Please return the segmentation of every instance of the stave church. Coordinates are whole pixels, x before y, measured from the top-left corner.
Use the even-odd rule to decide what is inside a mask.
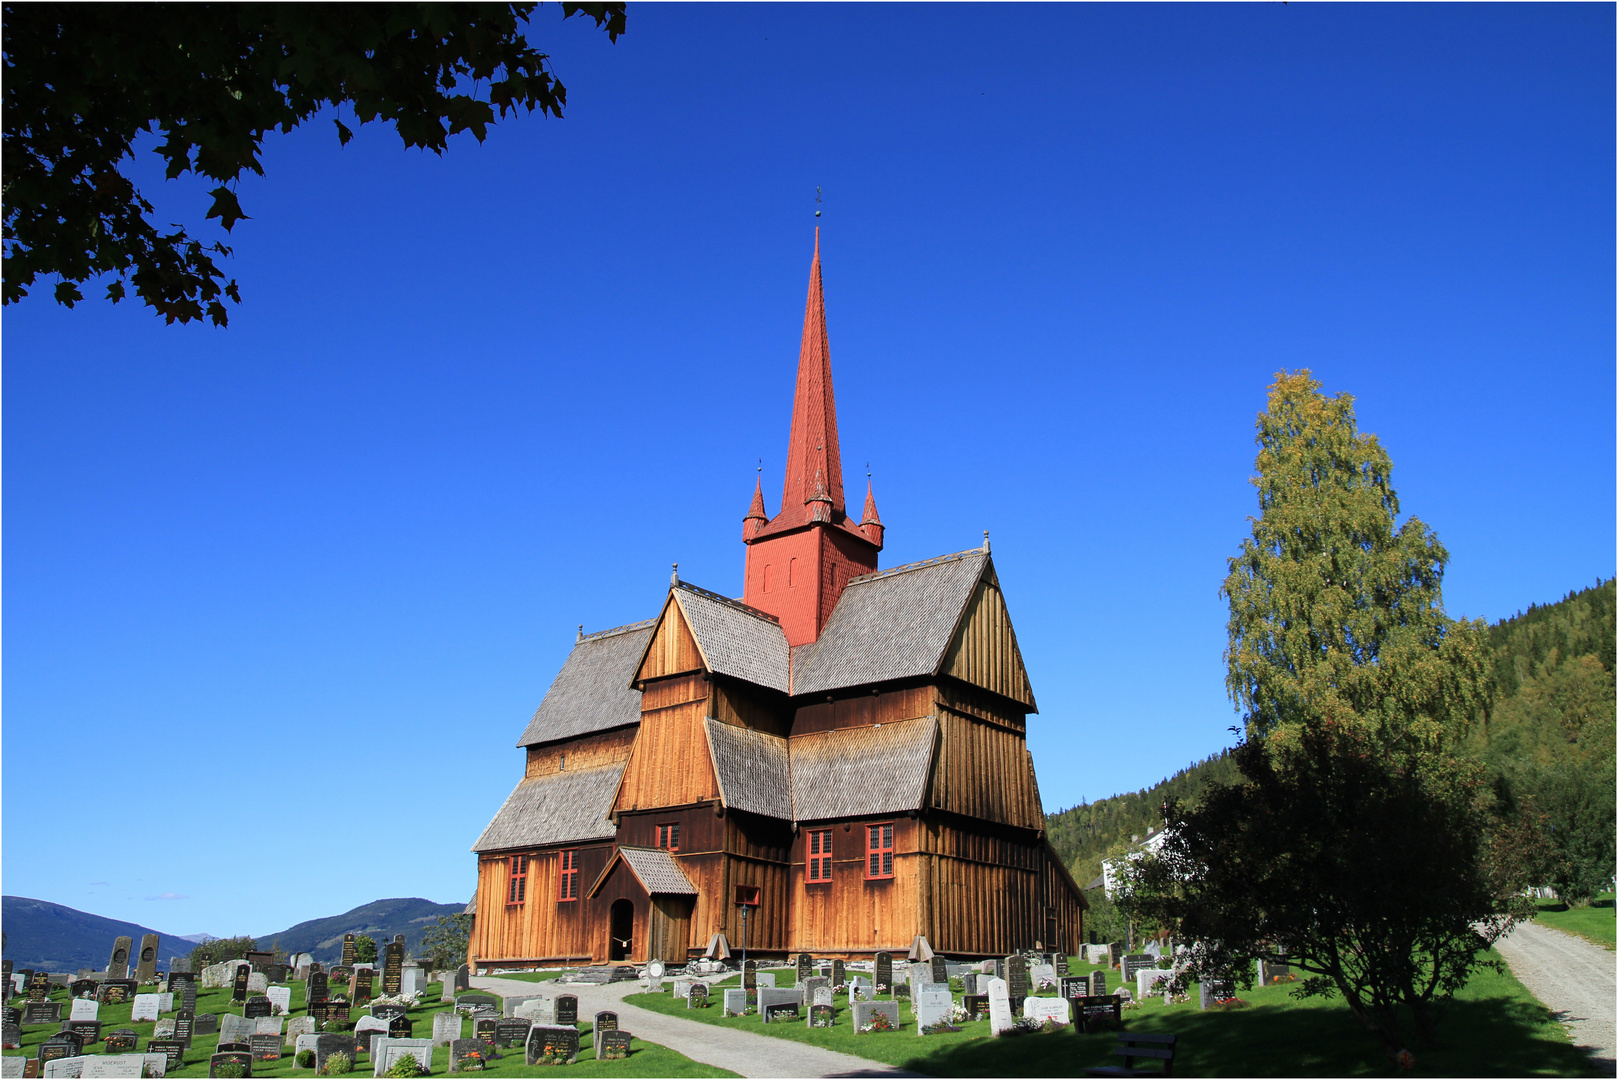
[[[678,965],[702,954],[717,933],[750,955],[867,958],[879,951],[906,951],[921,934],[936,953],[963,959],[1002,956],[1020,948],[1078,953],[1085,908],[1084,896],[1048,842],[1025,723],[1037,705],[988,546],[883,570],[884,529],[869,485],[858,521],[845,504],[817,231],[800,350],[781,504],[772,518],[759,483],[742,522],[744,576],[740,600],[674,578],[654,618],[580,637],[517,743],[524,754],[523,776],[475,843],[477,882],[468,959],[475,970],[661,961]]]

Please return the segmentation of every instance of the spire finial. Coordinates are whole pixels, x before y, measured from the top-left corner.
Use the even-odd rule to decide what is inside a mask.
[[[576,643],[583,641],[584,637],[582,624],[578,624],[578,630],[576,639]]]
[[[671,587],[676,587],[680,584],[680,580],[678,576],[678,565],[677,562],[672,564],[671,583]]]
[[[983,532],[984,540],[982,550],[987,554],[990,550],[990,545],[989,530],[985,529]]]
[[[816,192],[816,205],[815,216],[817,219],[821,217],[821,212],[820,205],[822,201],[822,189],[817,185]],[[817,241],[818,239],[818,226],[817,228]],[[818,251],[818,242],[817,249]]]

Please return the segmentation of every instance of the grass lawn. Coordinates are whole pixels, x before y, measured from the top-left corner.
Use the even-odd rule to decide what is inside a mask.
[[[1271,986],[1239,992],[1251,1007],[1225,1012],[1202,1012],[1194,1003],[1164,1006],[1158,997],[1124,1014],[1130,1030],[1173,1032],[1180,1036],[1175,1070],[1186,1076],[1378,1076],[1389,1072],[1370,1040],[1340,1002],[1292,999],[1286,986]],[[810,1030],[803,1022],[763,1025],[757,1016],[724,1018],[718,1005],[691,1011],[668,993],[632,995],[625,1002],[668,1014],[803,1042],[924,1073],[945,1076],[1073,1076],[1092,1066],[1117,1063],[1115,1033],[1079,1034],[1072,1030],[994,1040],[985,1021],[966,1022],[959,1033],[917,1037],[908,1003],[901,1002],[901,1028],[893,1033],[855,1034],[844,997],[838,999],[837,1027]],[[1416,1049],[1415,1074],[1436,1076],[1531,1075],[1590,1075],[1588,1063],[1546,1011],[1511,975],[1483,972],[1458,996],[1441,1021],[1441,1046],[1431,1050]],[[777,973],[777,985],[792,985],[791,971]],[[1094,969],[1075,964],[1072,969],[1080,974]]]
[[[1538,902],[1539,909],[1533,920],[1547,926],[1583,937],[1600,945],[1609,950],[1615,950],[1615,917],[1614,894],[1604,892],[1586,907],[1569,909],[1562,901],[1544,900]]]
[[[633,1039],[629,1056],[619,1061],[595,1061],[590,1024],[581,1024],[581,1052],[577,1064],[565,1070],[568,1076],[597,1077],[729,1077],[737,1074],[693,1061],[666,1047]],[[101,1005],[102,1034],[127,1026],[139,1034],[137,1049],[144,1052],[155,1028],[152,1022],[130,1023],[132,1004]],[[197,1036],[185,1056],[185,1065],[167,1074],[180,1077],[207,1077],[209,1058],[218,1042],[217,1035]],[[419,1005],[408,1012],[418,1038],[431,1036],[433,1015],[451,1007],[439,1001],[441,986],[435,982],[421,996]],[[485,1071],[516,1076],[550,1074],[551,1067],[527,1067],[522,1049],[503,1050],[501,1058],[490,1061]],[[285,1056],[276,1061],[253,1063],[253,1077],[315,1077],[313,1070],[296,1068],[289,1044]],[[241,1005],[231,1006],[229,989],[198,990],[197,1013],[241,1013]],[[56,1030],[49,1026],[22,1027],[22,1049],[5,1051],[6,1056],[25,1055],[37,1058],[38,1048]],[[448,1073],[448,1048],[435,1048],[431,1072],[439,1076]],[[291,982],[293,1016],[304,1013],[304,983]],[[371,1063],[362,1057],[352,1075],[354,1080],[371,1075]],[[56,991],[51,1000],[63,1002],[63,1016],[69,1012],[66,991]],[[86,1046],[86,1054],[104,1053],[104,1042]],[[11,1003],[20,1007],[23,998],[14,998]],[[365,1011],[356,1010],[354,1020]]]
[[[543,982],[558,979],[561,975],[572,973],[561,969],[533,972],[516,972],[493,975],[488,977],[527,982]]]

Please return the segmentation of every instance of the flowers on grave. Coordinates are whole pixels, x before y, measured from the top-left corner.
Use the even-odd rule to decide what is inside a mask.
[[[875,1012],[870,1018],[869,1022],[859,1029],[861,1033],[890,1031],[894,1030],[893,1025],[885,1012]]]
[[[829,1028],[834,1026],[834,1017],[830,1014],[823,1013],[817,1014],[811,1010],[809,1022],[809,1027],[824,1028]]]
[[[623,1060],[627,1055],[627,1050],[623,1047],[618,1045],[614,1045],[598,1053],[598,1060]]]
[[[874,988],[876,993],[888,993],[892,990],[889,984],[881,983],[877,983]]]
[[[546,1046],[538,1057],[536,1064],[548,1066],[567,1065],[569,1056],[560,1046]]]
[[[1056,983],[1051,979],[1042,977],[1038,980],[1037,989],[1040,990],[1055,989]]]
[[[951,1022],[957,1024],[970,1021],[972,1018],[964,1003],[960,1001],[952,1001],[950,1018]]]
[[[1140,1002],[1132,999],[1125,999],[1121,1001],[1120,1007],[1122,1011],[1128,1011],[1140,1009]]]
[[[1249,1003],[1242,999],[1234,997],[1217,999],[1210,1004],[1210,1008],[1215,1010],[1226,1011],[1249,1007]]]
[[[328,1056],[325,1063],[320,1070],[320,1075],[329,1076],[347,1075],[353,1071],[353,1060],[347,1053],[335,1052]]]
[[[926,1025],[922,1028],[923,1035],[931,1035],[958,1032],[962,1030],[960,1027],[956,1026],[945,1020],[941,1020],[932,1024]]]
[[[245,1067],[238,1062],[227,1061],[219,1064],[213,1072],[215,1077],[235,1079],[245,1077]]]
[[[406,1053],[399,1057],[391,1067],[385,1073],[386,1077],[400,1079],[407,1078],[413,1078],[425,1075],[425,1071],[414,1054]]]
[[[456,1071],[479,1071],[486,1068],[486,1062],[483,1054],[477,1050],[462,1054],[456,1061]]]

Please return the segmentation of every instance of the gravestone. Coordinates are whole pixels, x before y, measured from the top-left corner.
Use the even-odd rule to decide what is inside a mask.
[[[408,1010],[407,1006],[400,1004],[374,1004],[371,1009],[371,1015],[378,1019],[389,1021],[406,1015]]]
[[[51,1038],[39,1046],[36,1057],[43,1067],[46,1062],[77,1056],[77,1048],[71,1040]]]
[[[1055,974],[1058,978],[1070,974],[1070,960],[1066,952],[1056,954],[1054,965]]]
[[[465,1019],[452,1010],[445,1010],[434,1014],[431,1039],[434,1046],[450,1046],[454,1040],[461,1038]]]
[[[450,1044],[449,1064],[448,1068],[451,1073],[465,1071],[477,1071],[483,1069],[486,1061],[486,1052],[484,1043],[475,1039],[456,1039]]]
[[[7,1049],[20,1049],[22,1036],[20,1024],[13,1021],[7,1020],[0,1027],[0,1048]]]
[[[817,1005],[823,1005],[829,1007],[834,1007],[834,992],[831,986],[821,986],[810,992],[806,992],[805,997],[811,1008]]]
[[[555,1013],[555,1023],[560,1025],[567,1024],[576,1024],[578,1020],[578,1000],[576,996],[568,994],[557,995],[554,1003]],[[707,985],[702,983],[704,998],[706,998],[707,990]]]
[[[891,952],[878,952],[875,957],[873,971],[874,982],[879,993],[890,992],[893,984],[893,958]]]
[[[49,1038],[48,1042],[65,1043],[70,1044],[73,1048],[73,1055],[83,1054],[83,1037],[70,1029],[65,1028],[55,1033]]]
[[[324,1024],[332,1021],[345,1022],[350,1018],[351,1005],[347,1001],[335,1001],[318,1002],[311,1008],[309,1014],[316,1020]]]
[[[157,995],[159,1002],[159,1012],[171,1012],[175,1011],[174,1000],[174,994],[167,992],[159,992]]]
[[[775,988],[777,984],[776,981],[776,973],[770,972],[758,972],[756,987],[764,987]]]
[[[243,1006],[243,1016],[249,1018],[270,1017],[273,1013],[273,1006],[269,999],[263,996],[254,996],[247,999]]]
[[[501,1021],[490,1014],[489,1016],[476,1016],[472,1018],[474,1037],[480,1041],[489,1042],[495,1042],[497,1038],[498,1026]]]
[[[723,1016],[744,1016],[747,1005],[747,990],[739,988],[728,988],[723,991]]]
[[[427,1067],[431,1064],[432,1045],[430,1039],[378,1037],[373,1040],[371,1054],[374,1076],[381,1077],[391,1070],[407,1055],[414,1057],[419,1066]]]
[[[917,990],[917,996],[913,1003],[912,1010],[916,1020],[917,1035],[925,1034],[925,1028],[941,1022],[949,1022],[952,1011],[952,996],[947,984],[936,984]]]
[[[369,968],[362,968],[354,971],[350,981],[350,1000],[357,1005],[369,1001],[374,997],[374,971]]]
[[[286,982],[292,971],[292,966],[282,961],[265,965],[262,970],[270,984]]]
[[[599,1060],[609,1057],[627,1057],[630,1052],[631,1033],[621,1030],[610,1030],[597,1034],[594,1038],[596,1057]]]
[[[1173,974],[1172,970],[1157,968],[1146,968],[1136,971],[1136,1000],[1143,1000],[1148,993],[1154,992],[1154,985],[1160,981],[1172,978]]]
[[[33,1066],[37,1077],[38,1062],[21,1056],[8,1056],[0,1059],[0,1078],[24,1078],[27,1074],[27,1066]]]
[[[400,1015],[388,1020],[388,1037],[399,1039],[414,1039],[414,1025],[408,1016]]]
[[[70,983],[69,990],[70,995],[75,998],[86,997],[93,998],[99,986],[99,981],[86,978],[76,980]]]
[[[219,1018],[217,1014],[205,1013],[194,1016],[194,1036],[216,1035],[219,1029]]]
[[[795,970],[796,980],[800,982],[810,976],[812,972],[812,958],[807,954],[799,954],[796,961],[796,966]]]
[[[97,999],[104,1004],[119,1004],[131,1001],[137,992],[137,986],[133,980],[106,980],[101,983],[97,991]]]
[[[963,996],[974,996],[978,995],[978,984],[979,974],[968,972],[961,975],[962,983],[962,990]]]
[[[14,962],[8,959],[0,960],[0,985],[7,985],[11,984],[14,971]]]
[[[698,982],[692,984],[687,995],[687,1009],[704,1008],[708,1005],[709,989],[705,983]],[[558,1015],[558,1022],[562,1019]]]
[[[138,1078],[142,1076],[145,1068],[145,1055],[139,1054],[114,1056],[99,1056],[86,1058],[80,1076],[86,1080],[111,1080],[111,1078]]]
[[[159,1000],[157,994],[136,994],[131,1009],[131,1021],[136,1022],[155,1022],[160,1016]]]
[[[373,1038],[380,1035],[385,1038],[388,1034],[388,1022],[371,1016],[365,1016],[358,1020],[353,1031],[354,1037],[358,1039],[364,1049],[368,1052]]]
[[[245,1017],[227,1013],[219,1016],[218,1042],[223,1043],[247,1043],[250,1036],[256,1032],[256,1025],[253,1020]]]
[[[931,973],[931,981],[936,984],[948,985],[948,966],[946,960],[942,956],[934,955],[929,962]]]
[[[1101,997],[1107,995],[1107,974],[1105,970],[1098,970],[1091,973],[1090,980],[1090,996]]]
[[[757,961],[749,960],[743,964],[742,979],[742,989],[747,990],[755,990],[757,985]]]
[[[50,989],[50,982],[48,973],[41,971],[35,971],[29,973],[26,985],[27,989],[27,997],[30,1002],[39,1002],[48,1000]]]
[[[1153,958],[1146,954],[1129,954],[1120,958],[1121,983],[1129,983],[1135,981],[1136,972],[1153,966]]]
[[[542,1058],[550,1058],[572,1064],[577,1061],[579,1046],[579,1033],[575,1027],[556,1025],[535,1025],[530,1031],[525,1053],[525,1062],[530,1067],[539,1064]]]
[[[187,1010],[178,1011],[173,1020],[173,1026],[172,1038],[189,1047],[194,1036],[195,1020],[194,1014]]]
[[[94,1044],[100,1041],[101,1020],[69,1020],[67,1029],[80,1037],[81,1041],[81,1046]]]
[[[963,1006],[970,1020],[982,1020],[988,1018],[989,1010],[987,994],[975,994],[964,995],[962,1001]]]
[[[619,1015],[613,1011],[600,1011],[595,1014],[593,1021],[593,1031],[597,1033],[610,1030],[617,1030],[619,1026]]]
[[[932,984],[932,976],[931,965],[927,963],[910,963],[908,970],[908,984],[910,997],[913,1001],[919,989]]]
[[[269,986],[264,994],[272,1006],[272,1015],[288,1015],[291,1011],[291,988],[287,986]]]
[[[254,1034],[249,1038],[250,1051],[255,1062],[261,1062],[279,1060],[282,1054],[283,1042],[279,1035]]]
[[[330,1033],[317,1035],[315,1044],[316,1060],[316,1074],[324,1074],[327,1062],[332,1055],[342,1053],[348,1056],[351,1063],[357,1058],[359,1046],[357,1039],[345,1034]]]
[[[455,1003],[456,1011],[469,1013],[481,1006],[490,1008],[498,1011],[502,1005],[500,999],[488,993],[476,992],[457,995]]]
[[[351,967],[357,962],[356,943],[355,945],[356,934],[349,933],[344,935],[342,943],[340,962],[341,966]]]
[[[1116,968],[1124,954],[1125,943],[1115,941],[1107,944],[1107,959],[1106,963],[1109,968]]]
[[[547,998],[540,996],[520,1000],[513,1004],[516,999],[507,999],[507,1011],[510,1016],[524,1019],[534,1022],[555,1023],[555,1011],[553,1003]]]
[[[180,1009],[195,1014],[198,989],[198,982],[194,979],[189,979],[182,982]]]
[[[164,1055],[166,1072],[180,1069],[184,1064],[184,1052],[187,1047],[183,1042],[175,1039],[164,1040],[155,1038],[148,1041],[147,1053],[160,1053]]]
[[[812,1004],[808,1010],[808,1018],[805,1026],[812,1028],[829,1028],[834,1026],[835,1020],[835,1010],[831,1004]]]
[[[470,968],[467,964],[461,964],[456,969],[454,979],[454,987],[457,994],[465,991],[469,989]]]
[[[261,1017],[254,1020],[254,1034],[274,1034],[280,1037],[284,1022],[280,1017]]]
[[[831,974],[830,976],[832,985],[837,986],[844,985],[846,980],[846,968],[844,962],[839,959],[834,959],[831,966]]]
[[[1235,997],[1234,984],[1228,979],[1205,979],[1199,983],[1199,1008],[1206,1010],[1211,1005],[1220,1000],[1227,1000]]]
[[[879,1002],[857,1002],[853,1007],[853,1022],[856,1033],[861,1033],[869,1027],[875,1015],[880,1014],[886,1018],[891,1029],[897,1030],[899,1021],[899,1007],[896,1001]]]
[[[991,1033],[997,1036],[1010,1029],[1014,1026],[1013,1014],[1010,1004],[1008,985],[1004,979],[990,979],[987,988]]]
[[[400,994],[407,997],[414,997],[419,996],[426,986],[425,976],[417,966],[408,963],[402,968]]]
[[[265,966],[275,961],[275,955],[273,951],[250,951],[245,954],[244,958],[254,972],[262,972]]]
[[[79,999],[75,998],[70,1004],[69,1020],[95,1020],[99,1018],[99,1012],[100,1004],[92,999]]]
[[[247,987],[249,995],[262,995],[269,985],[268,978],[263,972],[253,971],[249,973]]]
[[[682,999],[687,997],[693,980],[686,978],[674,978],[671,983],[673,996],[677,999]]]
[[[829,977],[819,976],[812,976],[799,982],[799,987],[803,992],[808,1000],[812,1000],[813,993],[824,988],[829,989],[831,985]]]
[[[393,942],[389,942],[385,947],[385,955],[382,982],[384,996],[393,997],[401,994],[404,953],[404,946],[402,935],[398,935]]]
[[[123,980],[129,978],[129,967],[130,953],[133,946],[133,939],[128,936],[119,936],[115,940],[107,968],[107,980]]]
[[[527,1018],[514,1017],[497,1019],[490,1040],[499,1048],[520,1047],[526,1045],[528,1034],[535,1021]]]
[[[1035,966],[1030,973],[1030,980],[1032,985],[1037,988],[1047,985],[1055,986],[1057,975],[1054,964],[1043,963]]]
[[[1024,1017],[1046,1023],[1053,1023],[1061,1025],[1071,1024],[1071,1004],[1066,998],[1029,997],[1024,1001],[1023,1013]]]
[[[762,1023],[778,1022],[787,1019],[797,1019],[800,1015],[800,1002],[795,1000],[761,1006]]]
[[[250,968],[246,966],[239,966],[235,971],[232,981],[232,1001],[236,1003],[246,1002],[249,991],[249,981],[252,973]]]
[[[1013,955],[1005,958],[1005,963],[1007,990],[1010,1007],[1014,1013],[1020,1011],[1024,1000],[1030,993],[1028,966],[1025,958],[1020,955]]]
[[[156,964],[159,941],[158,935],[148,934],[142,937],[135,975],[136,980],[143,985],[156,981]]]
[[[171,957],[169,968],[170,973],[181,973],[192,974],[190,957]]]
[[[319,1034],[309,1033],[300,1036],[295,1040],[294,1047],[294,1058],[298,1054],[307,1051],[314,1052],[316,1047]]]
[[[1090,981],[1088,976],[1061,976],[1058,981],[1059,995],[1064,998],[1070,999],[1090,995]]]
[[[59,1024],[61,1020],[61,1003],[47,1001],[45,1002],[28,1002],[23,1005],[20,1022],[21,1026],[31,1026],[44,1024]]]

